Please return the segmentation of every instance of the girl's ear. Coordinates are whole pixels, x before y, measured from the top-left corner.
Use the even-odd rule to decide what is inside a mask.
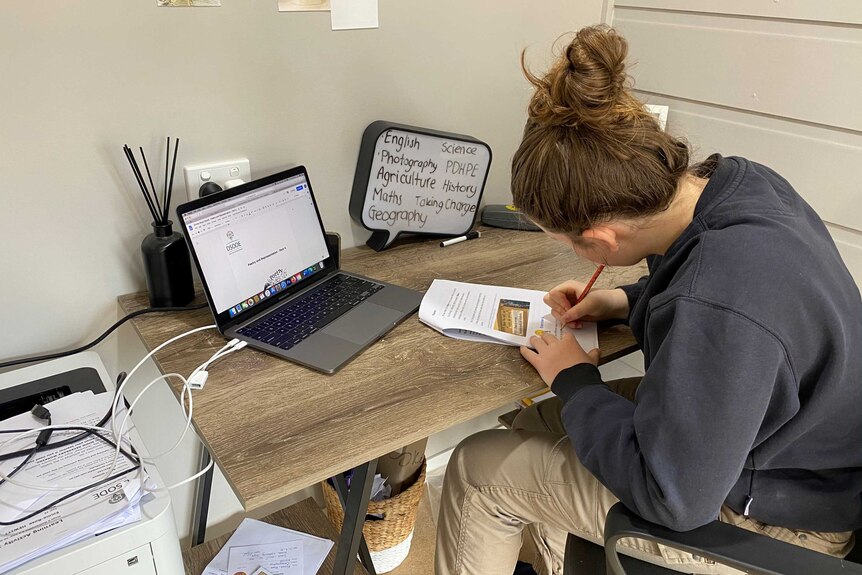
[[[609,253],[615,253],[620,249],[619,240],[616,231],[611,227],[603,225],[598,225],[585,230],[580,236],[598,244],[601,248],[605,249]]]

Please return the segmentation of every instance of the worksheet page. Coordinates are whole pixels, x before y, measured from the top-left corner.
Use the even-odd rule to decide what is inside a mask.
[[[545,293],[541,291],[441,280],[434,280],[422,301],[419,312],[419,320],[450,337],[508,345],[533,347],[529,338],[546,332],[560,338],[565,331],[574,335],[584,349],[588,351],[598,347],[596,324],[584,321],[583,327],[576,330],[563,326],[552,316],[550,308],[543,300]]]

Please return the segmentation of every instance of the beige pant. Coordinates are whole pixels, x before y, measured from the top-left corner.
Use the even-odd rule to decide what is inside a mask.
[[[527,408],[515,419],[514,430],[489,430],[468,437],[455,450],[448,465],[442,494],[437,536],[436,575],[511,575],[523,545],[532,557],[525,557],[541,575],[561,575],[565,541],[569,532],[596,543],[601,543],[607,510],[618,501],[577,459],[563,428],[560,416],[561,402],[555,398]],[[740,516],[725,506],[720,513],[720,520],[763,534],[822,552],[843,556],[852,548],[852,533],[815,533],[771,526]],[[625,538],[619,545],[623,553],[686,573],[739,574],[737,570],[646,541]],[[623,396],[633,399],[638,379],[611,381],[610,386]]]

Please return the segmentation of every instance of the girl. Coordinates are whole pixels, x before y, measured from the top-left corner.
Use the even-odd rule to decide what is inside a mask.
[[[862,524],[862,300],[822,221],[783,178],[768,168],[743,158],[714,156],[692,167],[687,144],[663,132],[626,85],[626,41],[608,27],[583,28],[544,78],[525,73],[535,89],[522,142],[512,161],[513,201],[549,235],[595,263],[630,266],[646,258],[650,273],[636,284],[610,290],[593,290],[580,304],[572,306],[584,285],[572,280],[551,290],[546,299],[557,318],[574,326],[581,320],[627,320],[644,354],[646,373],[640,382],[603,382],[597,367],[597,350],[582,350],[573,337],[534,336],[535,351],[523,347],[520,352],[558,396],[521,413],[512,432],[491,430],[467,438],[454,452],[447,471],[440,512],[436,564],[438,574],[511,575],[527,532],[537,572],[560,574],[566,532],[600,543],[607,509],[619,500],[640,516],[677,530],[689,530],[717,519],[829,554],[844,556],[852,545],[851,532]],[[623,552],[688,573],[732,573],[737,572],[651,543],[630,541]]]

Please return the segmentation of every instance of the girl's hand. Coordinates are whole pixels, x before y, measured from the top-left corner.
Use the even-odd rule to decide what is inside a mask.
[[[563,370],[578,364],[587,363],[597,365],[599,358],[599,349],[593,349],[589,353],[585,352],[572,333],[564,332],[560,340],[549,333],[544,333],[540,336],[532,336],[530,340],[532,345],[536,347],[535,351],[525,346],[520,347],[521,354],[536,370],[545,383],[550,386],[559,373]]]
[[[544,296],[544,302],[550,306],[553,317],[570,328],[581,328],[581,321],[598,321],[612,319],[627,319],[629,311],[628,299],[622,289],[594,289],[589,292],[582,302],[575,306],[574,304],[586,284],[575,280],[570,280],[553,288]]]

